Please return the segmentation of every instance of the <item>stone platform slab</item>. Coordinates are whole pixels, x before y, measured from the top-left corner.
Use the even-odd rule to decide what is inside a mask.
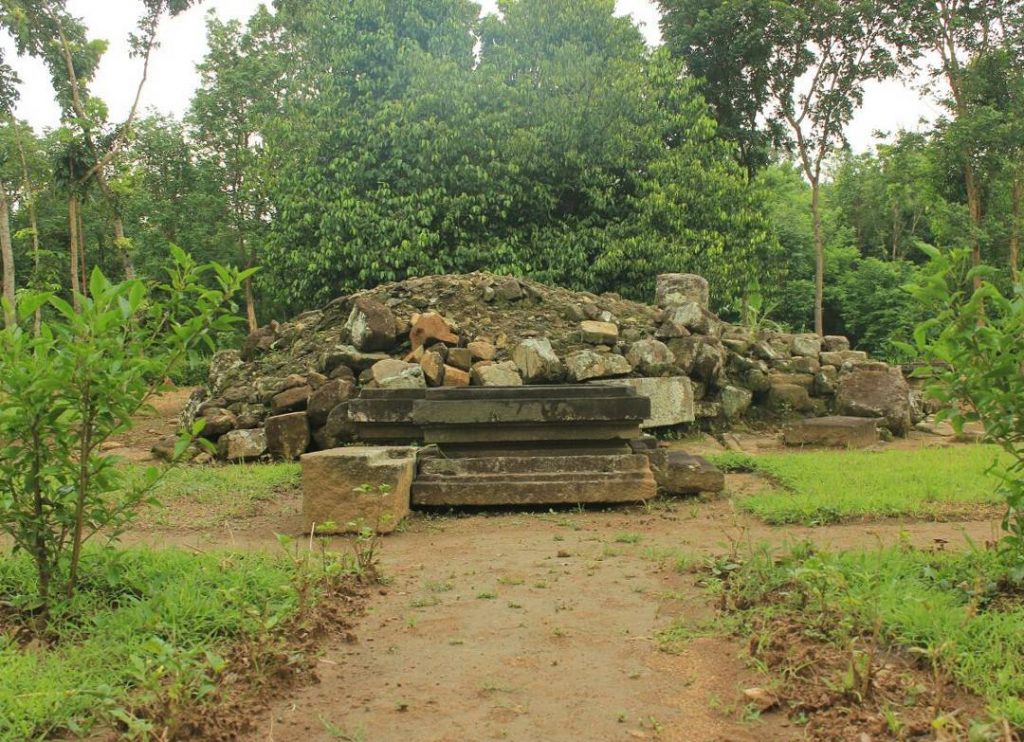
[[[869,418],[844,416],[832,416],[803,420],[793,424],[783,432],[784,441],[787,446],[813,446],[839,448],[866,448],[877,444],[879,439],[877,427],[877,420]]]
[[[657,486],[647,457],[639,454],[611,455],[516,456],[458,459],[438,457],[424,457],[412,489],[412,503],[416,506],[497,506],[640,502],[652,499],[657,495]]]

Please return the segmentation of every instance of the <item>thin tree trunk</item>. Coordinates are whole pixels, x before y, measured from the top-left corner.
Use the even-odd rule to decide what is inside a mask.
[[[1019,258],[1021,215],[1022,199],[1024,199],[1024,180],[1020,177],[1016,177],[1013,182],[1012,199],[1012,221],[1010,241],[1010,250],[1009,259],[1011,276],[1015,284],[1019,279]]]
[[[2,265],[3,279],[2,284],[3,288],[2,294],[7,303],[5,307],[4,316],[5,326],[10,327],[16,323],[15,299],[15,270],[10,229],[10,216],[9,202],[6,193],[0,193],[0,265]]]
[[[78,228],[79,250],[80,272],[83,295],[88,296],[88,275],[86,258],[85,241],[85,232],[81,207],[78,211]]]
[[[968,163],[964,167],[965,181],[969,212],[972,225],[971,248],[971,266],[975,268],[981,265],[982,261],[980,238],[983,214],[981,193],[973,166]],[[981,275],[975,274],[973,281],[974,291],[981,289],[982,281]]]
[[[812,213],[814,236],[815,258],[815,306],[814,310],[815,332],[820,336],[824,336],[824,325],[823,302],[825,262],[823,230],[820,209],[820,182],[816,179],[811,182],[812,192]]]
[[[26,158],[22,142],[19,137],[18,142],[19,155],[22,168],[23,189],[25,196],[28,212],[32,237],[33,272],[32,287],[38,288],[40,268],[40,248],[37,218],[35,204],[35,192],[32,187]],[[41,327],[42,315],[42,310],[38,308],[35,312],[33,330],[34,334],[38,335]]]
[[[255,309],[254,295],[251,277],[245,279],[244,284],[244,288],[246,307],[246,313],[249,332],[252,333],[258,329],[258,326]],[[246,247],[244,238],[239,232],[238,241],[241,263],[245,269],[249,269],[251,263],[248,251]]]
[[[136,276],[133,260],[130,251],[130,246],[125,237],[123,223],[123,221],[119,213],[115,209],[114,222],[115,245],[122,259],[124,270],[126,280],[134,280]]]
[[[69,201],[70,255],[71,277],[72,305],[77,312],[80,308],[79,303],[80,285],[79,281],[78,234],[78,201],[76,195],[71,195]]]

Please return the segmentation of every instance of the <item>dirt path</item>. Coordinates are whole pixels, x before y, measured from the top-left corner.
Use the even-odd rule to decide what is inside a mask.
[[[996,532],[998,523],[878,522],[816,528],[771,528],[734,513],[727,502],[679,503],[670,508],[435,516],[417,515],[405,530],[383,540],[382,567],[390,582],[370,603],[367,615],[355,629],[358,643],[328,645],[320,665],[320,683],[300,691],[259,721],[256,739],[283,742],[340,739],[376,741],[549,740],[799,740],[800,730],[776,713],[745,721],[742,690],[768,682],[744,663],[745,649],[737,639],[701,635],[712,615],[709,595],[673,567],[680,556],[693,559],[762,541],[778,545],[806,538],[833,548],[886,545],[902,541],[930,547],[939,539],[962,545],[964,533],[981,542]],[[270,515],[212,539],[209,532],[152,533],[145,539],[212,547],[274,548],[272,532],[297,521]],[[677,654],[665,652],[657,635],[680,620],[696,636]],[[340,538],[335,548],[350,547]]]
[[[346,739],[427,741],[508,740],[754,740],[770,724],[773,739],[792,738],[784,719],[749,725],[734,720],[741,689],[759,684],[757,675],[743,666],[738,645],[719,638],[696,639],[681,655],[662,652],[656,635],[679,617],[694,625],[710,617],[705,596],[686,578],[664,564],[638,529],[635,516],[598,514],[479,516],[450,521],[421,519],[408,531],[386,540],[382,567],[393,582],[374,599],[358,633],[358,644],[330,647],[322,660],[321,682],[279,705],[264,723],[261,738],[277,740]]]

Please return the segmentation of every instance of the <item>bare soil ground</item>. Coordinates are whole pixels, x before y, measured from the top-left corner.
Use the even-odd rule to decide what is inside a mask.
[[[1000,525],[992,519],[961,522],[879,521],[820,527],[769,527],[737,511],[723,498],[712,501],[676,500],[645,508],[535,512],[416,514],[402,530],[382,540],[381,567],[389,582],[369,598],[365,615],[354,623],[355,643],[338,634],[328,640],[318,664],[318,682],[292,691],[256,721],[254,739],[287,742],[337,739],[410,742],[480,740],[785,740],[806,738],[808,731],[777,711],[752,715],[742,691],[771,683],[751,665],[744,641],[707,630],[715,611],[693,575],[674,568],[679,558],[692,560],[766,541],[778,546],[805,539],[828,548],[875,547],[900,541],[922,547],[995,539]],[[168,518],[145,521],[126,541],[205,550],[220,548],[277,549],[276,532],[300,536],[299,492],[290,490],[214,528],[193,526],[209,522],[208,505],[173,502]],[[144,461],[154,436],[172,431],[175,411],[189,394],[187,389],[159,400],[156,413],[124,440],[123,456]],[[694,631],[692,640],[666,646],[658,634],[678,622]],[[753,475],[736,474],[727,478],[730,492],[754,491],[758,483]],[[743,449],[772,446],[770,438],[750,436],[738,441]],[[685,445],[690,450],[713,450],[719,443],[709,439]],[[917,445],[947,444],[941,436],[922,436]],[[333,549],[351,549],[348,540],[336,539]]]

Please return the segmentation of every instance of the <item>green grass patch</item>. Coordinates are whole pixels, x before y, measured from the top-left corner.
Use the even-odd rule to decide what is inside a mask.
[[[999,506],[1003,501],[997,492],[998,479],[987,471],[995,463],[1009,465],[1009,458],[993,445],[963,445],[951,447],[876,452],[860,451],[827,451],[750,455],[726,454],[712,458],[716,464],[729,471],[756,471],[768,479],[762,492],[739,498],[739,507],[770,524],[794,524],[819,525],[860,518],[906,517],[929,518],[952,518],[979,515],[979,507]]]
[[[169,715],[198,706],[215,691],[222,674],[233,670],[243,673],[255,670],[229,667],[226,657],[233,646],[265,636],[298,612],[297,568],[291,561],[258,554],[195,554],[174,550],[87,550],[83,560],[83,581],[75,598],[55,606],[44,639],[29,642],[31,597],[34,593],[34,573],[29,559],[23,555],[0,557],[0,740],[23,740],[64,736],[87,736],[96,725],[118,724],[143,737],[152,729],[145,708]]]
[[[174,468],[168,471],[153,493],[162,505],[154,507],[146,518],[163,527],[211,527],[232,519],[252,516],[258,504],[300,486],[301,469],[298,463],[276,463],[272,464],[253,464],[186,466]]]
[[[993,551],[974,550],[963,554],[923,552],[896,548],[870,552],[814,553],[803,545],[779,560],[766,550],[754,552],[749,558],[727,570],[713,570],[712,584],[726,592],[726,605],[743,607],[736,613],[750,620],[745,623],[752,632],[762,630],[764,619],[784,615],[787,620],[799,622],[812,640],[832,641],[841,647],[850,647],[852,637],[878,636],[884,646],[922,659],[986,701],[992,716],[1018,729],[1024,728],[1024,578],[1019,565]]]
[[[299,485],[301,470],[298,463],[279,463],[275,464],[249,464],[198,466],[185,466],[170,470],[159,486],[156,493],[162,500],[185,498],[198,503],[217,504],[227,501],[268,499],[276,493]]]

